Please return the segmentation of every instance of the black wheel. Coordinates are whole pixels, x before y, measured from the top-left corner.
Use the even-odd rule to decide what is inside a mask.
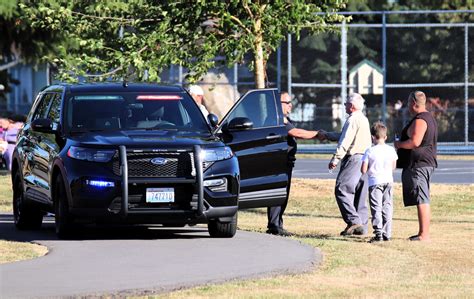
[[[19,173],[15,175],[13,194],[13,208],[14,220],[15,226],[19,229],[23,230],[32,229],[38,229],[42,226],[43,212],[38,208],[33,206],[33,204],[29,204],[25,201],[24,194],[23,184]]]
[[[237,228],[237,213],[231,218],[233,219],[229,222],[222,222],[217,219],[213,220],[210,220],[208,224],[208,230],[211,237],[218,238],[231,238],[235,235]]]
[[[54,201],[55,219],[55,230],[57,235],[60,239],[64,239],[72,237],[72,217],[70,213],[69,213],[67,196],[63,180],[61,176],[57,176],[59,177],[55,181]]]

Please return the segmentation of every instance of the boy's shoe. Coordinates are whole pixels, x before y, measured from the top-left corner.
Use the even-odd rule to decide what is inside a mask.
[[[372,237],[368,242],[371,243],[375,243],[384,241],[384,240],[382,236],[376,236]]]
[[[385,236],[383,236],[383,241],[390,241],[391,239]]]
[[[349,223],[344,230],[340,232],[341,237],[342,236],[346,235],[347,231],[351,226]]]
[[[359,227],[354,229],[353,234],[356,235],[364,235],[364,230],[363,226],[361,226]]]
[[[345,236],[349,236],[355,234],[359,235],[363,235],[363,226],[360,224],[354,224],[348,227],[342,233],[341,231],[341,235]]]

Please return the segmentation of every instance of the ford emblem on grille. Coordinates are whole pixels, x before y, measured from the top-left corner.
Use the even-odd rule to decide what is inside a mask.
[[[159,157],[155,158],[154,158],[150,160],[151,163],[157,165],[165,165],[168,161],[167,159]]]

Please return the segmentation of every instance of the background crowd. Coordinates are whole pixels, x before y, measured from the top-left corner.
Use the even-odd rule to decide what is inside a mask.
[[[17,135],[19,131],[22,127],[26,119],[25,115],[13,114],[6,114],[8,115],[0,118],[0,168],[7,168],[10,172],[11,168],[11,160],[14,148],[16,143]]]

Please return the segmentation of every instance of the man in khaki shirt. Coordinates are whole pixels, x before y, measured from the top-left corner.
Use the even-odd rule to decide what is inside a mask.
[[[361,95],[354,93],[348,99],[345,104],[346,111],[349,115],[344,125],[341,133],[319,131],[319,140],[327,139],[333,141],[338,141],[338,145],[336,151],[328,165],[329,170],[335,169],[339,163],[341,164],[339,173],[336,180],[335,193],[336,200],[343,218],[347,225],[345,229],[341,232],[341,235],[350,235],[354,234],[359,235],[367,234],[368,230],[368,210],[366,202],[368,191],[367,175],[361,173],[361,159],[366,150],[371,146],[371,138],[369,121],[362,112],[365,101]]]

